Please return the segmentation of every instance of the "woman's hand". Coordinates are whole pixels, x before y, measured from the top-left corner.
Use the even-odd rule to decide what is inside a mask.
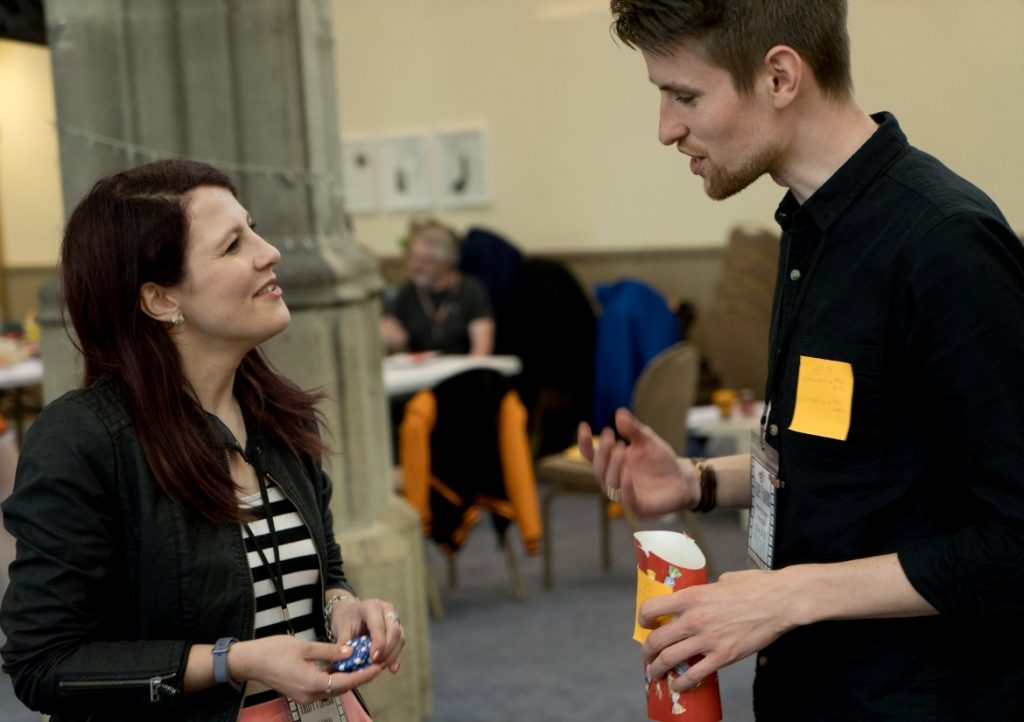
[[[255,680],[299,703],[306,704],[340,694],[371,681],[382,671],[382,665],[375,664],[351,673],[331,673],[330,663],[351,654],[352,650],[341,644],[302,640],[290,635],[276,635],[268,637],[234,643],[228,653],[228,672],[235,681]]]
[[[370,599],[360,600],[352,599],[338,602],[333,606],[331,623],[335,638],[342,643],[363,634],[368,634],[371,639],[371,662],[396,674],[400,665],[400,655],[405,643],[404,631],[399,618],[391,603],[378,599]]]
[[[583,457],[592,462],[595,475],[603,491],[612,499],[619,499],[630,509],[640,516],[654,516],[694,507],[699,500],[699,484],[696,470],[689,460],[681,460],[667,443],[625,409],[618,409],[615,417],[616,429],[625,441],[617,441],[613,431],[607,427],[601,434],[599,446],[595,449],[591,429],[586,423],[581,423],[578,432],[578,444]]]

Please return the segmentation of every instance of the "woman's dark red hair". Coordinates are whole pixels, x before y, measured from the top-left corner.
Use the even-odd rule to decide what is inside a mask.
[[[139,291],[146,281],[169,287],[183,281],[189,229],[188,192],[202,186],[222,187],[238,195],[229,178],[209,165],[185,160],[166,160],[147,164],[100,180],[74,210],[65,227],[60,263],[63,299],[77,335],[77,345],[84,358],[84,383],[88,385],[109,374],[118,378],[125,388],[128,406],[142,449],[159,485],[173,498],[216,522],[242,519],[222,448],[213,441],[213,426],[190,390],[175,346],[162,323],[142,312]],[[235,394],[244,412],[262,432],[300,457],[307,453],[319,459],[324,449],[316,430],[315,395],[300,390],[272,369],[258,348],[244,356],[235,377]]]

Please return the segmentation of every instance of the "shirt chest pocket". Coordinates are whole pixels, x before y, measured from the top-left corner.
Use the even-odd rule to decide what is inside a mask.
[[[783,457],[794,455],[805,470],[828,469],[831,475],[849,473],[852,478],[864,478],[864,472],[877,462],[885,421],[884,349],[815,338],[803,338],[795,350],[787,371],[785,409],[782,417],[783,437]]]

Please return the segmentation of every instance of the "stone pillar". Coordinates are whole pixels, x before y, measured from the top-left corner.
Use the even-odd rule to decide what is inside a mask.
[[[65,207],[70,211],[98,177],[157,158],[183,156],[205,161],[224,170],[237,184],[243,204],[258,222],[261,234],[283,251],[277,273],[293,318],[289,328],[264,349],[277,368],[304,388],[320,389],[328,395],[321,408],[327,423],[327,441],[335,452],[326,464],[334,480],[333,510],[347,573],[362,595],[384,597],[396,603],[409,639],[399,676],[384,675],[364,690],[377,722],[415,722],[429,717],[432,708],[424,556],[418,518],[393,491],[390,442],[377,327],[382,283],[375,262],[355,245],[343,206],[330,0],[45,0],[52,49]],[[61,325],[55,285],[40,294],[47,399],[76,384],[81,370]]]

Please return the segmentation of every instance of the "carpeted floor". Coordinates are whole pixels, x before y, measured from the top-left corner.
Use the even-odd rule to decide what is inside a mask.
[[[434,722],[567,722],[597,720],[604,722],[641,722],[646,719],[640,647],[631,640],[635,605],[635,568],[629,531],[622,520],[613,523],[613,568],[605,572],[600,565],[597,497],[564,496],[555,501],[552,526],[555,561],[555,584],[552,590],[542,590],[540,557],[524,558],[516,537],[516,550],[529,598],[524,602],[515,601],[505,560],[489,521],[481,522],[457,557],[458,583],[454,590],[447,585],[447,562],[435,546],[428,547],[428,560],[441,590],[445,616],[431,624],[434,694]],[[745,568],[746,534],[740,529],[735,512],[717,511],[701,519],[715,572]],[[751,708],[752,658],[719,672],[724,718],[727,722],[753,721]],[[644,523],[644,528],[681,529],[679,521]]]
[[[21,704],[14,694],[10,679],[6,674],[1,674],[0,679],[0,719],[4,722],[41,722],[42,716],[29,710]]]

